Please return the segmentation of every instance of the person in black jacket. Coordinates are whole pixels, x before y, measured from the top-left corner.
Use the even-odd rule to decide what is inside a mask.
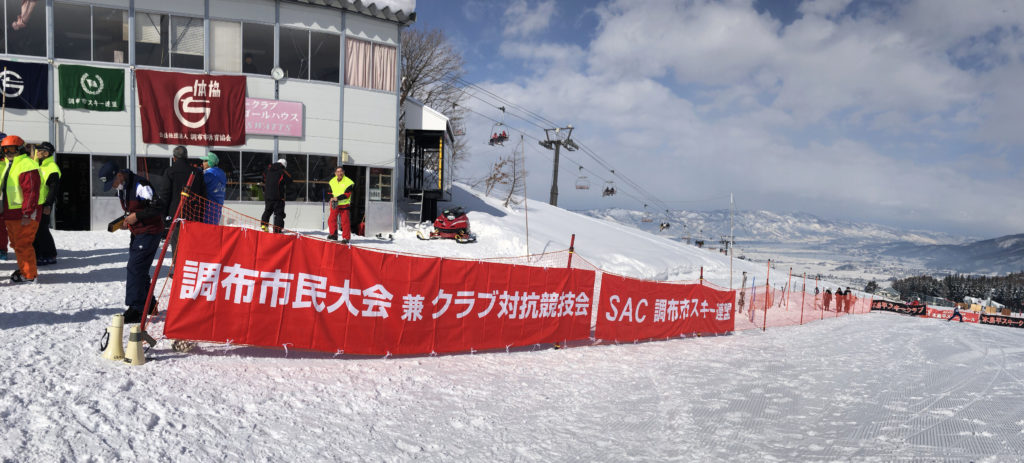
[[[264,190],[265,208],[261,219],[263,223],[262,227],[265,232],[271,216],[274,215],[274,233],[280,233],[284,227],[285,210],[284,212],[286,187],[292,182],[291,175],[286,171],[287,163],[286,159],[282,158],[276,162],[269,165],[264,174]]]
[[[163,216],[166,206],[163,200],[154,189],[150,182],[127,169],[120,169],[113,161],[108,161],[100,168],[98,177],[105,191],[115,188],[121,206],[126,215],[120,227],[131,231],[127,267],[125,303],[128,307],[124,314],[124,323],[140,323],[142,318],[151,278],[149,273],[163,230]],[[152,308],[155,314],[155,302]]]
[[[40,165],[40,176],[42,184],[40,192],[40,204],[42,208],[42,217],[33,244],[36,254],[37,265],[48,265],[56,263],[57,252],[54,240],[50,231],[50,218],[55,201],[58,195],[61,172],[53,157],[55,147],[47,141],[36,145],[33,157]]]
[[[170,243],[170,253],[171,269],[173,273],[175,253],[177,245],[177,229],[171,222],[183,198],[181,194],[185,189],[188,179],[193,176],[192,186],[189,190],[190,195],[182,209],[180,219],[194,221],[201,221],[203,212],[202,202],[193,198],[192,194],[205,197],[205,184],[202,170],[189,164],[187,148],[178,144],[173,150],[173,164],[164,171],[162,182],[162,185],[156,185],[159,194],[165,198],[166,208],[163,214],[165,221],[171,228],[172,232],[169,237]]]

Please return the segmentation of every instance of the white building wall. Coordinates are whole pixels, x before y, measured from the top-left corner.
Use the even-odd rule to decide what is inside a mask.
[[[393,167],[396,153],[396,95],[388,93],[371,91],[354,88],[345,88],[344,127],[345,141],[344,146],[353,164]]]
[[[205,13],[205,0],[175,0],[171,1],[165,0],[135,0],[135,8],[137,12],[156,12],[187,15],[192,16],[203,17]],[[127,8],[127,2],[121,2],[120,8]],[[270,21],[273,22],[273,14]]]
[[[216,19],[250,21],[268,24],[273,24],[275,20],[275,5],[273,1],[259,0],[215,0],[210,2],[210,17]]]
[[[289,3],[281,3],[280,8],[280,21],[282,26],[291,27],[297,27],[321,31],[340,33],[342,29],[342,11]]]
[[[398,28],[393,23],[364,16],[355,14],[347,14],[345,21],[345,27],[347,35],[366,40],[397,46],[399,42]]]

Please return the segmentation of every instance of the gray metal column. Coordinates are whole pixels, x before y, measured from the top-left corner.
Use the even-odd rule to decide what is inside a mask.
[[[345,96],[345,91],[346,87],[345,82],[347,45],[347,25],[346,27],[347,11],[341,10],[341,40],[339,68],[340,72],[339,79],[340,91],[339,116],[338,147],[337,164],[341,166],[344,161],[343,157],[344,147]]]
[[[273,67],[279,67],[280,39],[280,0],[275,0],[275,13],[274,36],[274,52]],[[279,135],[273,135],[274,143],[272,158],[272,162],[276,162],[279,157]],[[279,87],[280,81],[274,78],[274,99],[279,100]]]
[[[45,14],[46,16],[46,55],[48,63],[47,70],[48,114],[48,141],[52,142],[56,142],[55,136],[56,132],[55,107],[54,98],[55,93],[54,84],[54,31],[53,0],[46,0]]]
[[[128,69],[129,77],[129,98],[128,109],[130,117],[130,151],[129,168],[137,172],[137,156],[136,137],[137,125],[135,113],[138,108],[138,104],[136,100],[136,89],[135,66],[136,62],[135,47],[135,0],[129,0],[129,11],[128,15],[129,27],[128,55],[129,63]]]

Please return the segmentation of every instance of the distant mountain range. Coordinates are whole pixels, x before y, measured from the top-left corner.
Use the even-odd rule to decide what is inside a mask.
[[[807,259],[809,252],[815,252],[814,259],[830,260],[835,270],[844,270],[848,267],[876,267],[877,272],[888,274],[894,268],[903,269],[897,274],[960,272],[986,274],[1024,271],[1024,234],[978,241],[974,238],[924,230],[907,230],[876,224],[828,220],[806,213],[783,213],[741,210],[734,211],[732,219],[737,250],[760,256],[783,254],[799,255]],[[705,246],[719,247],[719,241],[730,235],[730,214],[728,210],[697,212],[681,211],[653,213],[622,209],[600,209],[580,211],[589,216],[613,221],[684,241],[704,240]],[[660,223],[669,223],[668,229],[659,230]]]

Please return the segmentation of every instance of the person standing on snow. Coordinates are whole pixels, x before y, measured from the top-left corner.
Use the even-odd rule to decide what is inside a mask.
[[[36,148],[33,158],[38,162],[41,179],[41,184],[39,200],[42,216],[33,244],[36,255],[37,265],[48,265],[56,263],[57,252],[53,238],[50,232],[50,220],[53,206],[58,195],[61,172],[53,156],[55,149],[51,143],[42,141]]]
[[[16,256],[18,268],[13,272],[10,278],[13,283],[33,283],[37,276],[37,264],[33,243],[41,216],[39,204],[40,181],[39,164],[25,153],[24,142],[20,137],[12,135],[0,140],[0,148],[7,160],[0,182],[0,194],[2,198],[3,218],[9,238],[13,245]]]
[[[958,305],[954,305],[954,310],[953,315],[946,320],[951,322],[953,318],[959,317],[959,322],[963,323],[963,317],[960,311],[959,312],[959,307]]]
[[[832,293],[830,289],[826,289],[823,296],[824,309],[827,311],[831,310],[830,309],[831,304],[832,300]]]
[[[267,231],[267,226],[272,214],[274,217],[274,233],[281,233],[284,227],[284,220],[286,216],[284,209],[286,188],[292,181],[290,174],[286,170],[287,166],[287,162],[285,158],[281,158],[276,162],[270,164],[264,173],[264,192],[265,208],[261,218],[263,231]]]
[[[343,166],[338,166],[335,171],[335,175],[329,182],[332,197],[330,201],[331,211],[328,224],[330,232],[328,239],[333,240],[337,240],[338,222],[340,218],[342,234],[342,243],[347,244],[351,238],[351,224],[349,211],[354,187],[354,182],[344,174],[344,170]]]
[[[226,186],[226,175],[223,170],[218,167],[219,162],[219,158],[215,153],[209,152],[203,159],[203,177],[207,194],[207,198],[210,202],[210,210],[207,210],[203,221],[210,224],[219,224],[222,210],[225,198]]]
[[[141,323],[151,280],[150,271],[164,228],[163,218],[166,207],[160,195],[154,189],[150,182],[127,169],[120,169],[113,161],[108,161],[99,170],[98,176],[105,192],[115,188],[122,209],[126,215],[120,227],[130,230],[129,255],[127,267],[125,303],[128,307],[124,313],[124,323]],[[154,300],[152,313],[156,313],[156,305]]]
[[[205,184],[203,178],[203,172],[189,163],[187,150],[185,146],[179,145],[172,150],[173,164],[164,171],[162,185],[154,186],[155,182],[149,186],[163,199],[161,203],[166,207],[163,213],[166,222],[173,230],[169,238],[170,258],[170,270],[173,274],[177,246],[178,230],[171,221],[178,208],[181,201],[186,201],[182,208],[181,219],[195,221],[200,221],[202,217],[202,204],[198,201],[192,201],[188,195],[183,197],[182,193],[206,196]],[[189,177],[193,177],[192,185],[186,190]]]

